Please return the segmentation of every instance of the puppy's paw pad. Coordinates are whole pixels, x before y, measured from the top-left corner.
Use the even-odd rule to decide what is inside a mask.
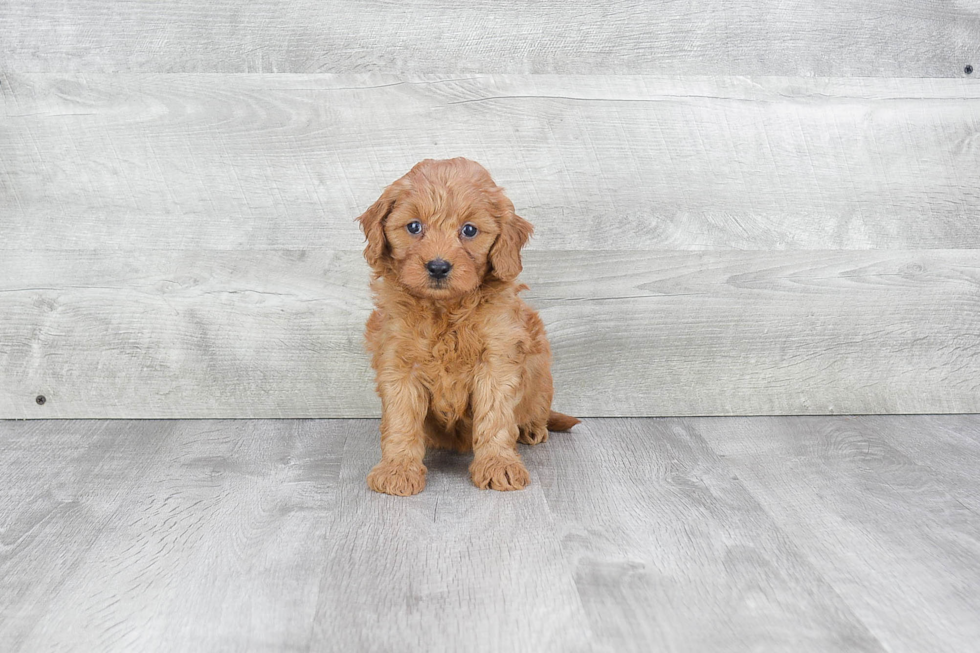
[[[501,491],[520,490],[525,488],[530,481],[529,473],[521,461],[516,458],[488,458],[473,462],[470,470],[473,483],[481,489],[491,489]]]
[[[383,461],[375,466],[368,475],[367,482],[370,489],[376,492],[399,496],[409,496],[417,494],[424,489],[426,481],[426,468],[421,465],[401,465]]]
[[[520,426],[518,440],[522,444],[533,445],[540,444],[546,442],[549,436],[549,432],[545,426],[535,427],[530,427]]]

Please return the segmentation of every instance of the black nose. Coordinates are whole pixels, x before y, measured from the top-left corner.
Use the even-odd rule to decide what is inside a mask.
[[[425,265],[431,278],[436,279],[443,279],[447,277],[452,268],[452,264],[440,258],[430,261]]]

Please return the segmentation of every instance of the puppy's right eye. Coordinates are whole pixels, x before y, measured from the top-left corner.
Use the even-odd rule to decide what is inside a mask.
[[[419,234],[422,230],[422,226],[421,222],[417,221],[412,221],[406,225],[406,228],[409,233],[415,235]]]

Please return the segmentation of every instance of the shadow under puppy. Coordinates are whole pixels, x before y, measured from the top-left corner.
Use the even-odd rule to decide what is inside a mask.
[[[470,472],[473,483],[482,489],[515,490],[525,488],[530,478],[517,450],[517,443],[538,444],[547,440],[549,430],[568,430],[580,420],[550,410],[553,394],[550,348],[541,319],[517,294],[528,287],[515,281],[522,269],[520,251],[533,231],[530,223],[515,214],[513,205],[482,166],[464,158],[423,161],[385,189],[381,197],[358,219],[367,239],[364,255],[373,272],[372,288],[376,307],[366,325],[366,338],[382,403],[381,438],[382,459],[367,476],[371,490],[408,497],[424,489],[426,470],[423,459],[427,446],[475,452]]]

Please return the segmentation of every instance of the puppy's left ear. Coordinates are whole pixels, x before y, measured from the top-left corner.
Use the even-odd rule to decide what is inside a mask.
[[[520,251],[534,231],[530,223],[516,214],[513,203],[504,194],[499,187],[495,201],[501,231],[488,253],[493,275],[503,281],[513,281],[522,272],[522,264]]]

